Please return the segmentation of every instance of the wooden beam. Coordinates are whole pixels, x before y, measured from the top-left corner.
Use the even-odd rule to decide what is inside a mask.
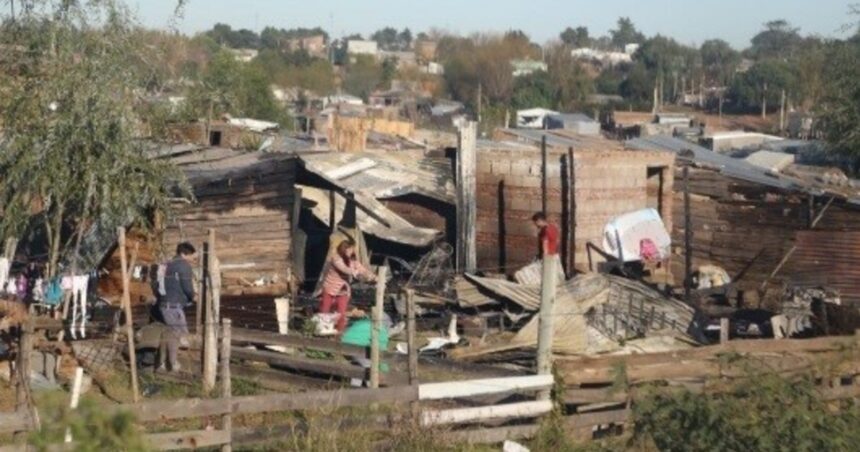
[[[215,315],[215,287],[216,279],[213,275],[215,256],[214,252],[215,246],[215,234],[214,229],[208,229],[208,238],[204,246],[204,252],[207,256],[206,260],[207,264],[205,274],[209,277],[207,283],[210,289],[210,294],[204,307],[203,338],[203,354],[202,359],[203,363],[202,384],[204,392],[208,393],[214,390],[216,382],[217,362],[217,321]]]
[[[477,124],[472,121],[468,121],[459,129],[456,171],[457,205],[457,240],[456,245],[457,269],[462,272],[473,273],[477,267],[476,246],[476,166]]]
[[[189,398],[190,399],[166,400],[156,400],[146,401],[134,404],[124,404],[104,408],[112,413],[127,412],[133,415],[138,422],[161,422],[170,420],[223,415],[230,412],[231,408],[230,401],[223,399],[211,399]]]
[[[693,253],[692,244],[693,236],[690,201],[691,203],[689,181],[689,165],[685,164],[683,168],[683,189],[684,211],[685,228],[684,235],[685,269],[684,278],[684,289],[685,301],[691,303],[692,279],[692,263]]]
[[[552,411],[553,403],[549,400],[540,400],[500,405],[432,411],[422,413],[421,426],[445,425],[465,423],[479,421],[520,418],[536,417]]]
[[[126,232],[124,227],[117,228],[118,240],[118,245],[120,252],[122,287],[122,303],[125,319],[125,326],[128,351],[131,382],[133,401],[137,403],[140,399],[137,374],[136,349],[134,343],[134,339],[133,318],[131,308],[130,291],[129,287],[130,283],[130,269],[126,257]]]
[[[222,324],[221,353],[220,359],[221,369],[221,398],[228,400],[232,397],[232,381],[230,365],[231,345],[231,319],[223,319]],[[222,429],[228,436],[229,441],[221,446],[221,452],[232,452],[232,417],[230,413],[225,413],[222,417]]]
[[[232,328],[232,340],[234,344],[241,343],[251,343],[263,345],[278,345],[286,347],[291,347],[324,351],[348,355],[364,356],[366,352],[366,348],[330,340],[289,334],[283,335],[272,332],[242,328]],[[389,355],[384,352],[383,355]]]
[[[360,406],[364,406],[374,403],[407,403],[418,399],[417,387],[403,386],[376,389],[354,389],[338,391],[316,391],[292,394],[269,394],[261,396],[232,397],[233,414],[247,414],[299,410],[305,410],[316,407],[322,408]]]
[[[375,304],[372,308],[371,317],[372,318],[371,331],[370,362],[371,360],[370,376],[370,388],[379,388],[380,356],[380,344],[379,337],[382,326],[382,320],[386,283],[387,267],[383,265],[378,268],[375,295]]]
[[[557,288],[557,255],[544,255],[542,259],[541,301],[539,310],[537,348],[537,373],[541,375],[552,375],[552,350],[554,338],[554,306]],[[550,390],[544,390],[539,393],[538,398],[542,400],[549,400]]]
[[[195,431],[160,433],[146,434],[145,439],[153,449],[164,451],[170,450],[193,449],[206,448],[223,445],[230,442],[230,433],[220,430],[197,430]]]
[[[329,360],[307,358],[287,355],[280,353],[271,351],[251,350],[244,348],[234,346],[231,352],[233,358],[242,360],[262,362],[295,370],[317,373],[327,375],[331,375],[343,378],[352,378],[363,379],[367,376],[364,368],[352,365],[348,363]]]
[[[27,431],[32,428],[30,420],[30,417],[25,410],[14,412],[0,412],[0,434],[4,434],[13,433],[21,431]]]
[[[545,375],[535,375],[516,377],[497,378],[435,383],[428,383],[419,385],[419,400],[433,400],[479,396],[511,392],[547,389],[551,388],[554,382],[552,374]]]

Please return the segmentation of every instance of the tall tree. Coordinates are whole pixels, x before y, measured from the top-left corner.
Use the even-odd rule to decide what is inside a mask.
[[[800,44],[802,39],[799,33],[799,29],[792,26],[785,20],[780,19],[765,23],[765,29],[752,38],[749,53],[755,59],[778,58],[786,59],[794,56]]]
[[[860,66],[860,28],[853,38],[841,43],[835,43],[828,55],[828,63],[824,69],[824,75],[829,80],[820,102],[817,106],[823,132],[831,150],[840,153],[853,156],[860,156],[860,80],[857,76],[857,71]],[[860,169],[855,167],[855,174]]]
[[[727,85],[741,60],[740,53],[733,49],[726,41],[719,39],[712,39],[704,42],[699,49],[700,55],[706,76],[711,83]]]
[[[614,46],[618,48],[623,48],[626,44],[637,43],[642,44],[645,40],[645,35],[639,32],[629,17],[620,17],[617,22],[616,28],[610,31],[611,41]]]
[[[0,174],[4,181],[0,189],[0,229],[4,236],[19,235],[28,224],[41,223],[48,246],[48,276],[57,275],[60,256],[71,250],[86,229],[97,220],[110,227],[125,224],[129,219],[147,226],[152,211],[169,212],[170,185],[176,182],[183,186],[181,173],[167,163],[148,158],[137,134],[145,120],[138,108],[141,77],[136,71],[142,61],[151,61],[148,48],[141,46],[135,31],[137,27],[121,4],[111,0],[83,3],[60,0],[43,0],[33,8],[26,8],[19,14],[15,42],[31,51],[19,55],[15,65],[23,69],[7,79],[0,102],[4,129],[4,150],[0,156]]]
[[[563,43],[574,48],[582,48],[591,47],[592,43],[589,33],[588,28],[584,26],[580,26],[575,29],[568,27],[560,33],[559,37]]]

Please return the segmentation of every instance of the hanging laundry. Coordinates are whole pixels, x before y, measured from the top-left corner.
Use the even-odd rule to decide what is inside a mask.
[[[9,278],[10,263],[8,259],[4,257],[0,257],[0,289],[5,288]]]
[[[63,292],[61,284],[61,278],[54,278],[46,283],[44,293],[44,301],[46,305],[53,306],[59,306],[63,299]]]
[[[38,278],[33,281],[33,284],[31,294],[31,301],[35,303],[43,303],[45,299],[45,287],[43,278]]]
[[[17,279],[13,277],[9,278],[5,286],[5,291],[7,295],[13,296],[17,294]]]
[[[76,330],[76,326],[82,338],[86,338],[85,332],[87,313],[87,293],[89,278],[87,275],[77,275],[71,277],[71,293],[72,313],[70,329],[70,334],[73,339],[77,339]]]
[[[23,274],[18,276],[16,283],[17,284],[15,293],[16,293],[19,299],[23,300],[27,299],[29,286],[27,277]]]

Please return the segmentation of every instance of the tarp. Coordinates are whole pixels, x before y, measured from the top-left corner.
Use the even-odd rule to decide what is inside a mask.
[[[603,250],[616,258],[623,258],[624,262],[640,261],[640,245],[643,239],[648,239],[652,241],[660,254],[661,259],[669,255],[671,243],[671,239],[659,214],[655,209],[648,208],[619,216],[610,221],[604,228]],[[619,256],[619,241],[622,249]]]

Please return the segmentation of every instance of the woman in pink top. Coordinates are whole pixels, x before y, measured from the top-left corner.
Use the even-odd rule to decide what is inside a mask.
[[[339,332],[343,332],[346,325],[346,311],[351,295],[350,283],[358,276],[363,276],[367,281],[375,282],[376,276],[355,259],[355,243],[351,240],[345,240],[338,245],[336,252],[327,263],[323,282],[320,312],[327,313],[331,312],[332,304],[336,304],[336,308],[339,315],[336,327]]]

